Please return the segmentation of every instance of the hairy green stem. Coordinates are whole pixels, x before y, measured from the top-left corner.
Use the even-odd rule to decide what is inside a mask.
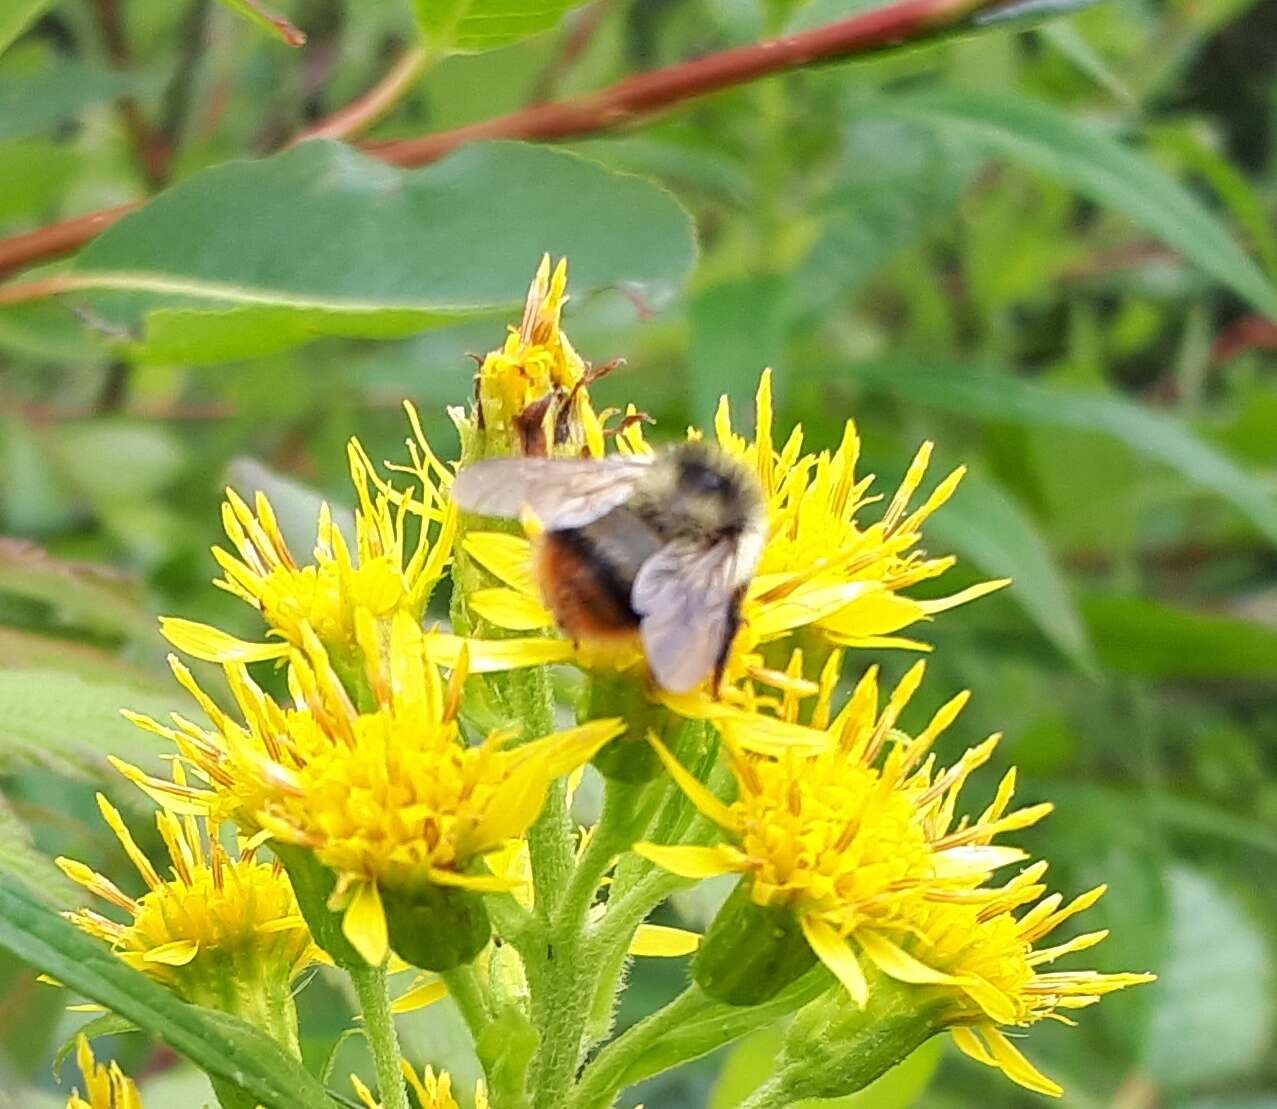
[[[457,1006],[473,1038],[477,1042],[491,1020],[491,1004],[487,989],[471,962],[440,974],[448,989],[448,993]]]
[[[629,1029],[601,1051],[584,1073],[571,1102],[572,1109],[606,1109],[626,1082],[626,1074],[632,1063],[670,1031],[717,1004],[693,984],[671,1002]]]
[[[349,970],[363,1017],[365,1036],[372,1052],[383,1109],[410,1109],[400,1065],[400,1049],[394,1024],[384,967],[362,967]]]

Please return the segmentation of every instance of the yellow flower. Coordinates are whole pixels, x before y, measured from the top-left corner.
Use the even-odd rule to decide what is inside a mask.
[[[144,1103],[136,1085],[113,1060],[109,1065],[97,1064],[87,1038],[82,1035],[77,1038],[77,1062],[85,1083],[86,1095],[81,1097],[78,1087],[74,1088],[67,1101],[67,1109],[142,1109]]]
[[[251,844],[237,856],[230,856],[205,821],[161,811],[155,821],[171,861],[171,877],[163,878],[138,846],[117,810],[99,793],[98,808],[144,881],[147,890],[135,899],[81,862],[59,857],[58,864],[67,876],[130,917],[125,924],[86,908],[65,915],[82,930],[109,943],[123,962],[170,987],[184,999],[225,1009],[235,990],[233,982],[242,981],[287,997],[298,974],[321,957],[300,914],[291,886],[278,863],[258,862]]]
[[[795,636],[806,631],[826,646],[931,649],[928,644],[896,635],[904,628],[1008,585],[1007,579],[984,582],[947,597],[916,601],[902,591],[943,574],[956,562],[953,557],[929,558],[918,548],[923,523],[953,495],[965,470],[961,467],[949,474],[915,509],[909,506],[924,478],[933,447],[924,443],[879,521],[862,525],[857,514],[878,498],[867,495],[873,477],[856,479],[860,440],[849,420],[837,451],[803,455],[801,429],[796,427],[780,450],[773,447],[771,371],[763,373],[757,396],[757,424],[754,441],[747,441],[732,430],[726,397],[720,404],[714,427],[719,445],[756,472],[768,507],[769,533],[757,573],[742,603],[742,625],[726,664],[721,699],[706,697],[704,691],[683,695],[660,694],[662,701],[684,715],[715,718],[754,699],[749,681],[800,689],[814,688],[799,675],[783,675],[767,663]],[[466,534],[462,549],[500,583],[468,595],[469,609],[499,628],[529,633],[554,627],[531,570],[531,542],[501,532]],[[625,670],[642,660],[638,645],[623,641],[618,645],[581,645],[570,653],[584,667],[607,666]],[[631,426],[617,442],[623,453],[648,452],[639,427]],[[521,641],[530,666],[539,661],[547,640],[532,637]]]
[[[1039,949],[1035,945],[1064,922],[1094,905],[1106,890],[1100,886],[1065,904],[1057,893],[1043,898],[1046,888],[1040,882],[1047,865],[1040,861],[1022,872],[1000,889],[980,891],[949,903],[934,903],[905,945],[913,957],[961,981],[943,1018],[959,1048],[974,1059],[1002,1070],[1010,1079],[1038,1093],[1060,1097],[1062,1088],[1035,1068],[1002,1032],[1001,1026],[1026,1027],[1046,1018],[1073,1024],[1062,1012],[1094,1005],[1106,994],[1155,980],[1155,975],[1139,973],[1101,973],[1093,971],[1045,971],[1041,969],[1064,955],[1092,948],[1107,936],[1107,931],[1088,932],[1056,945]],[[1014,911],[1030,905],[1017,919]]]
[[[1014,778],[1009,775],[995,801],[978,820],[950,828],[957,797],[968,775],[991,756],[997,736],[968,751],[951,769],[939,770],[929,749],[966,703],[965,693],[947,702],[915,739],[896,730],[896,721],[921,681],[924,665],[918,662],[879,711],[876,670],[868,671],[845,708],[827,726],[828,748],[813,756],[799,756],[792,748],[776,759],[742,753],[740,734],[750,726],[737,720],[726,725],[725,742],[740,792],[735,802],[724,803],[682,767],[659,741],[651,739],[672,777],[699,809],[728,833],[728,842],[712,846],[636,844],[633,850],[672,872],[695,879],[730,872],[744,875],[753,904],[792,910],[812,951],[835,973],[858,1005],[867,1001],[868,988],[860,956],[891,974],[908,961],[916,980],[952,984],[954,978],[906,956],[899,945],[925,915],[932,899],[979,886],[994,870],[1025,858],[1022,851],[989,843],[998,833],[1031,825],[1049,811],[1049,804],[1008,812]],[[772,733],[779,723],[759,717],[757,727]],[[780,721],[782,728],[815,731]]]
[[[520,327],[511,327],[504,345],[485,356],[478,372],[476,412],[473,421],[453,412],[462,438],[463,457],[468,459],[479,453],[545,455],[557,452],[578,455],[584,450],[596,456],[603,454],[603,432],[585,389],[592,373],[561,330],[561,315],[566,302],[567,262],[562,258],[552,272],[549,254],[544,255],[529,290]],[[486,441],[482,446],[474,440],[481,433]]]
[[[403,610],[419,620],[432,590],[447,569],[457,517],[445,493],[450,474],[429,449],[414,408],[406,404],[414,435],[408,442],[412,465],[389,468],[413,475],[413,488],[400,490],[379,475],[357,439],[348,444],[349,468],[358,503],[355,515],[355,546],[351,549],[326,504],[321,507],[313,564],[300,564],[289,549],[268,499],[258,492],[253,509],[228,488],[221,518],[234,552],[216,546],[212,551],[225,576],[214,583],[261,611],[272,641],[261,643],[243,641],[215,628],[184,619],[166,618],[161,621],[163,633],[178,648],[197,658],[224,663],[282,658],[303,643],[304,629],[310,628],[334,655],[345,660],[355,652],[355,610],[364,609],[381,620]]]
[[[178,674],[208,714],[214,728],[206,731],[178,718],[172,729],[140,716],[139,724],[174,740],[208,788],[172,787],[122,763],[117,766],[163,805],[222,812],[251,827],[262,827],[280,840],[312,849],[318,860],[338,873],[346,936],[371,963],[380,963],[388,952],[383,890],[412,891],[435,885],[479,890],[505,887],[489,873],[475,872],[478,859],[523,833],[539,813],[551,781],[590,759],[597,749],[624,729],[618,720],[600,720],[513,746],[515,731],[495,732],[478,745],[467,745],[456,717],[467,670],[464,654],[447,684],[431,655],[433,640],[405,610],[395,614],[388,640],[383,640],[370,614],[361,609],[357,629],[371,704],[364,712],[354,704],[313,632],[304,636],[304,650],[291,652],[289,678],[297,708],[285,710],[263,694],[240,665],[227,667],[232,689],[246,722],[242,726],[217,708],[179,667]]]
[[[451,1076],[444,1070],[437,1075],[429,1065],[419,1077],[408,1062],[401,1060],[401,1070],[421,1109],[459,1109],[459,1105],[453,1095]],[[373,1093],[357,1076],[352,1074],[351,1080],[358,1096],[367,1109],[381,1109],[381,1104]],[[476,1085],[474,1100],[474,1109],[488,1109],[489,1104],[484,1084],[480,1081]]]

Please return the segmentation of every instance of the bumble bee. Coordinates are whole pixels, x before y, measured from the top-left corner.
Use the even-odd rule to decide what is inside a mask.
[[[717,683],[740,622],[740,604],[761,557],[767,532],[764,501],[756,479],[747,468],[710,444],[691,440],[652,456],[617,457],[601,460],[514,458],[478,461],[457,474],[452,493],[460,507],[485,516],[516,517],[527,509],[545,528],[536,544],[535,569],[545,600],[561,629],[576,642],[639,636],[653,678],[669,692],[689,692],[713,673]]]

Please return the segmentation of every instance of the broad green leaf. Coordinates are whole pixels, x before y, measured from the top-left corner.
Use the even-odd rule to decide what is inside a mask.
[[[185,1003],[161,985],[122,963],[104,944],[86,936],[52,910],[41,905],[11,879],[0,874],[0,945],[34,968],[52,976],[72,990],[103,1005],[161,1039],[214,1077],[239,1088],[268,1109],[330,1109],[331,1103],[318,1081],[268,1036],[239,1019]]]
[[[1156,678],[1270,678],[1277,674],[1277,630],[1245,620],[1161,604],[1141,598],[1092,596],[1082,600],[1082,609],[1101,662],[1113,670]]]
[[[1277,500],[1256,480],[1174,418],[1112,395],[1051,388],[1008,374],[985,372],[976,367],[953,366],[940,370],[899,363],[860,363],[845,368],[847,377],[877,391],[886,392],[920,406],[985,420],[1049,427],[1072,427],[1099,432],[1118,440],[1140,454],[1161,461],[1197,485],[1213,490],[1241,510],[1264,535],[1277,543]]]
[[[136,80],[121,73],[77,62],[56,60],[28,72],[0,73],[0,140],[39,134],[76,117],[91,105],[108,100],[136,87]]]
[[[573,296],[614,284],[638,287],[648,299],[667,297],[686,277],[696,253],[689,218],[673,198],[650,182],[614,173],[565,152],[509,142],[475,144],[434,165],[410,172],[390,167],[335,142],[311,141],[268,159],[222,164],[196,174],[113,226],[81,254],[77,269],[84,287],[126,291],[97,295],[94,311],[111,325],[138,336],[129,352],[140,360],[205,364],[279,351],[326,335],[396,337],[478,314],[509,310],[520,303],[543,252],[568,256]]]
[[[568,10],[582,5],[586,0],[415,0],[418,23],[431,49],[452,52],[480,52],[507,45],[554,27]]]
[[[0,9],[0,53],[7,49],[20,34],[29,26],[48,8],[52,5],[53,0],[8,0]]]
[[[48,606],[55,622],[111,636],[138,637],[151,634],[156,626],[144,607],[139,583],[115,569],[91,563],[58,559],[34,544],[14,539],[0,539],[0,594],[11,594]]]
[[[109,651],[70,639],[0,625],[0,670],[29,669],[57,671],[78,676],[90,681],[104,681],[121,683],[144,692],[161,695],[170,687],[163,675],[156,675],[129,662]],[[148,620],[147,635],[154,631]]]
[[[1143,1069],[1160,1085],[1182,1088],[1220,1082],[1246,1073],[1270,1050],[1275,1021],[1273,956],[1258,924],[1231,892],[1205,873],[1180,865],[1170,871],[1171,929],[1167,958],[1151,1000],[1153,1008],[1144,1051]]]
[[[22,882],[33,894],[57,908],[71,907],[81,902],[76,888],[35,845],[29,830],[19,817],[6,797],[0,793],[0,873]]]
[[[83,776],[90,768],[102,765],[108,753],[158,770],[157,754],[165,747],[160,740],[125,720],[119,711],[126,707],[164,720],[173,709],[187,709],[179,696],[171,697],[119,681],[92,680],[61,670],[26,667],[0,670],[0,771],[8,771],[16,766],[31,765],[49,767],[71,775]]]
[[[1088,671],[1094,668],[1095,660],[1087,634],[1066,579],[1039,530],[1011,495],[996,485],[968,474],[952,500],[927,523],[927,534],[936,547],[954,551],[992,577],[1012,577],[1011,594],[1046,635],[1067,657]]]
[[[931,124],[948,138],[967,142],[987,152],[1000,155],[1065,182],[1099,204],[1121,212],[1176,249],[1212,277],[1237,292],[1270,317],[1277,318],[1277,289],[1232,237],[1227,228],[1184,187],[1127,146],[1051,106],[1005,91],[941,89],[889,98],[881,102],[889,113]]]
[[[305,44],[307,36],[285,18],[257,0],[218,0],[226,7],[271,36],[290,46],[299,47]]]

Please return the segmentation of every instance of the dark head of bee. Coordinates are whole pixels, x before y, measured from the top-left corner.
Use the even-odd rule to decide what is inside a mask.
[[[713,445],[700,441],[690,441],[670,448],[657,458],[650,478],[636,498],[647,503],[631,504],[667,538],[689,538],[713,541],[738,536],[757,524],[763,513],[762,498],[755,478],[748,468]]]

